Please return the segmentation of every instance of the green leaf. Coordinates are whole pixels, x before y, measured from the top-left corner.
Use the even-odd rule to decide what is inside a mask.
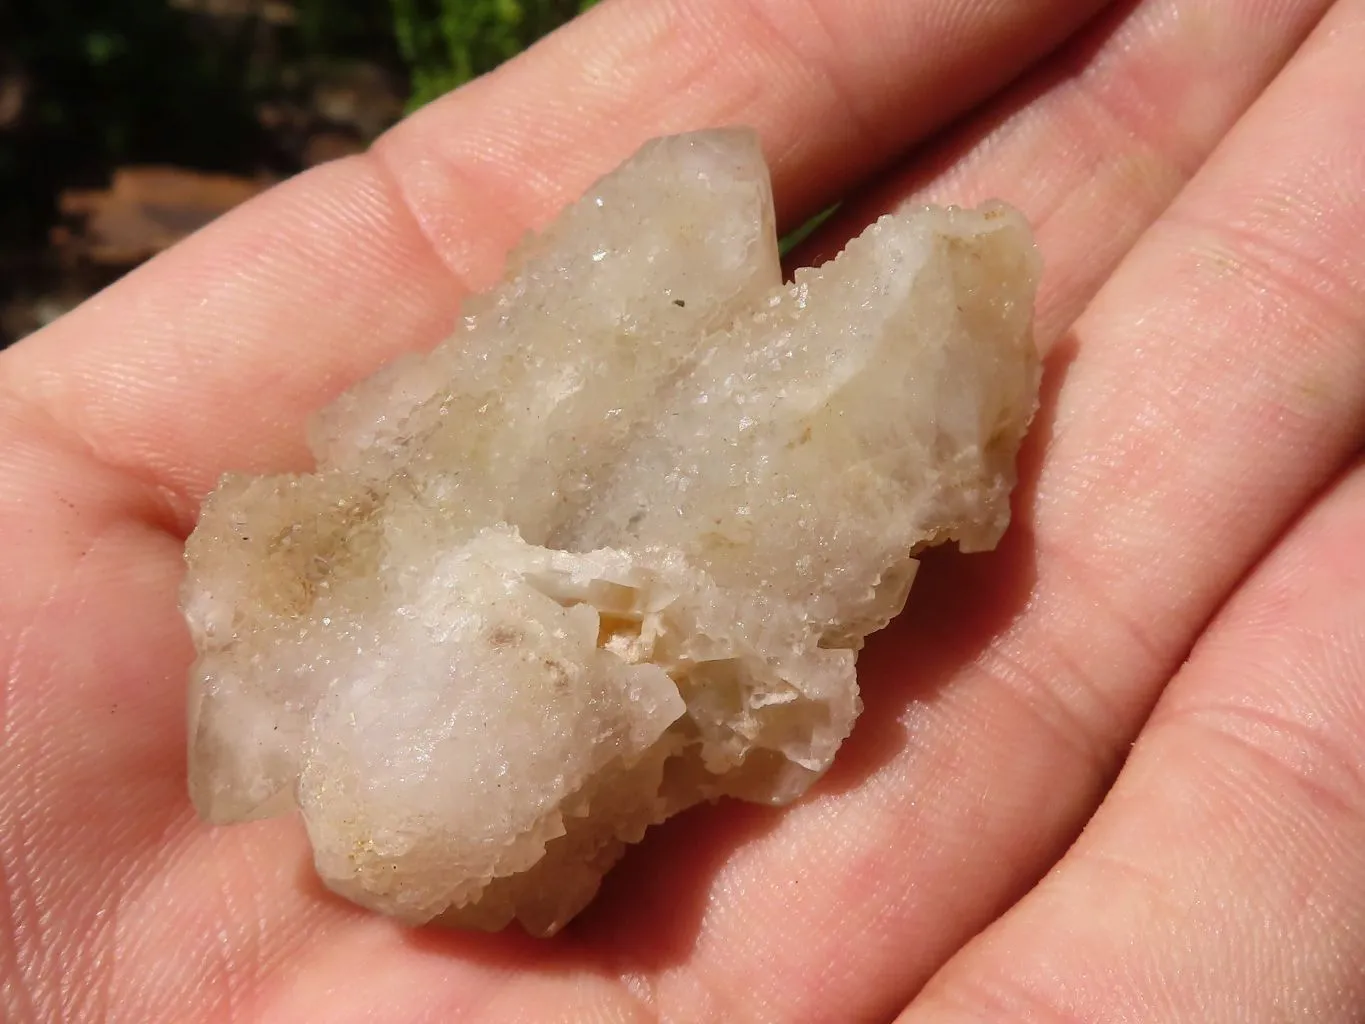
[[[838,209],[841,203],[835,203],[820,212],[783,238],[780,242],[780,253],[784,257],[806,240],[827,221]]]

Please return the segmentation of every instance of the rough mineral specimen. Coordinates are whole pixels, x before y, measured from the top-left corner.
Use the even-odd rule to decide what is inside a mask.
[[[1029,328],[1038,265],[1027,224],[1010,208],[930,209],[880,219],[831,263],[782,284],[768,175],[753,134],[727,129],[653,141],[513,255],[502,285],[467,304],[456,334],[429,354],[401,359],[324,410],[314,430],[315,473],[271,478],[224,477],[187,546],[186,613],[200,654],[191,679],[190,791],[202,816],[222,824],[301,810],[322,879],[339,894],[403,919],[498,929],[516,918],[532,933],[552,934],[591,900],[606,869],[651,825],[697,802],[726,795],[777,804],[797,798],[829,765],[860,709],[853,662],[864,637],[901,611],[921,547],[952,539],[967,551],[992,547],[1006,527],[1016,453],[1036,403],[1038,368]]]

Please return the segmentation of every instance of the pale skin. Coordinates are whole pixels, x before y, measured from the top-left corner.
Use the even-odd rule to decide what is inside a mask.
[[[248,204],[0,358],[0,398],[0,1014],[6,1021],[762,1021],[976,1021],[1353,1022],[1365,1013],[1365,283],[1365,0],[1097,0],[611,0],[499,72],[411,117],[363,157],[318,169]],[[1047,364],[1044,407],[1025,455],[1014,528],[995,555],[931,557],[904,618],[870,644],[862,668],[867,710],[831,774],[805,801],[784,810],[717,804],[668,823],[625,861],[590,912],[554,940],[407,930],[330,898],[310,876],[301,827],[292,819],[214,830],[197,822],[185,796],[184,690],[192,648],[176,607],[182,542],[220,472],[303,467],[305,416],[397,352],[433,345],[450,328],[459,296],[496,278],[505,249],[652,135],[724,123],[754,124],[774,164],[778,209],[788,227],[838,195],[859,195],[803,255],[827,252],[874,214],[909,196],[967,203],[1003,195],[1034,220],[1047,265],[1037,333]]]

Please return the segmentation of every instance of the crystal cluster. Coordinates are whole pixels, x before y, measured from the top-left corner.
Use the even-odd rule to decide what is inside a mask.
[[[863,640],[902,609],[921,548],[951,539],[966,551],[993,547],[1007,524],[1016,453],[1036,403],[1038,368],[1030,330],[1038,263],[1026,223],[1010,208],[924,209],[881,218],[832,262],[782,283],[768,173],[752,133],[728,129],[655,140],[514,253],[501,285],[466,304],[455,335],[429,353],[400,359],[326,408],[312,430],[315,472],[282,477],[225,476],[188,543],[184,607],[199,653],[191,679],[190,792],[202,816],[221,824],[301,811],[323,880],[352,900],[406,920],[553,933],[591,900],[605,871],[650,825],[699,802],[723,796],[773,803],[792,801],[826,770],[860,710],[854,660]]]

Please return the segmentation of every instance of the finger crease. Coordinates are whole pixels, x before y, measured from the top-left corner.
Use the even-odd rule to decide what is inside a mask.
[[[418,204],[391,163],[391,159],[381,140],[364,155],[377,174],[381,184],[391,194],[403,216],[407,219],[414,235],[422,240],[423,247],[448,274],[458,295],[470,295],[473,291],[467,268],[460,265],[460,261],[450,253],[442,238],[433,230]],[[486,193],[472,176],[453,161],[442,161],[442,171],[453,183],[466,186],[470,196],[478,197],[481,203],[485,202]],[[489,200],[486,205],[505,211],[506,205]]]
[[[1269,709],[1252,707],[1228,702],[1184,710],[1163,722],[1166,727],[1179,729],[1185,724],[1229,743],[1264,771],[1274,789],[1275,778],[1286,779],[1303,792],[1315,806],[1323,807],[1358,821],[1365,813],[1365,761],[1344,751],[1346,745],[1329,739],[1325,731],[1305,724]],[[1255,806],[1279,810],[1285,806],[1280,800],[1267,804],[1259,800],[1250,800]],[[1236,765],[1222,764],[1226,775],[1237,777]]]

